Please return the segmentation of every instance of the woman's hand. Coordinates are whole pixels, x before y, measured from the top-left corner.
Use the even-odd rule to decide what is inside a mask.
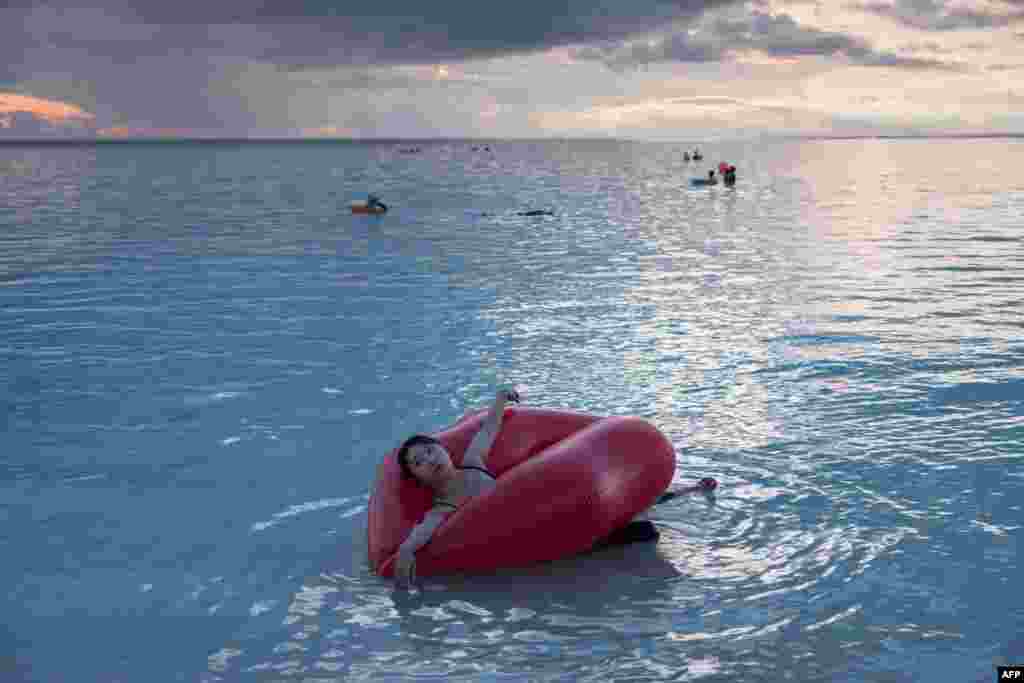
[[[497,400],[503,402],[521,403],[521,398],[518,392],[514,389],[502,389],[497,392]]]

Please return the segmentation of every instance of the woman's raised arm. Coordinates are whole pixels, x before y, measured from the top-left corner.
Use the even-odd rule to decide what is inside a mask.
[[[518,393],[511,389],[503,389],[498,391],[490,410],[485,418],[481,427],[468,446],[463,459],[462,464],[486,469],[486,457],[500,431],[504,416],[504,409],[507,402],[519,403],[521,399]]]

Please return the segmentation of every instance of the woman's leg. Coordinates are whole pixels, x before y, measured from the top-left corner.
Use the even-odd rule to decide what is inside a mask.
[[[613,545],[623,545],[636,542],[655,540],[659,537],[659,533],[653,523],[647,518],[651,508],[648,508],[635,516],[629,523],[595,543],[594,550]],[[651,507],[660,504],[684,494],[698,492],[709,494],[717,488],[717,481],[709,477],[700,479],[698,483],[692,486],[680,489],[667,491],[660,496]]]
[[[657,540],[659,534],[653,522],[646,520],[637,521],[633,520],[595,543],[594,550],[617,545],[625,545],[638,542]]]

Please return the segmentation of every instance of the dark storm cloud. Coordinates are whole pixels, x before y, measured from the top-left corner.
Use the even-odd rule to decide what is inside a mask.
[[[578,49],[574,53],[575,58],[603,62],[610,67],[618,69],[671,61],[694,63],[708,62],[720,60],[727,51],[719,42],[702,39],[694,39],[686,34],[676,34],[668,37],[654,40],[619,43],[611,43]]]
[[[268,61],[291,66],[322,66],[352,64],[422,63],[528,53],[561,46],[620,39],[698,17],[709,8],[733,4],[738,0],[520,0],[516,2],[385,0],[358,3],[321,0],[214,0],[204,3],[145,0],[98,0],[86,4],[75,0],[54,0],[40,6],[6,4],[8,20],[0,24],[0,43],[23,45],[44,42],[120,60],[158,53],[162,50],[203,50],[215,55]],[[18,17],[50,19],[59,26],[62,16],[71,13],[83,18],[80,29],[61,31],[42,28],[24,35]]]
[[[895,3],[876,2],[851,3],[848,7],[891,19],[907,26],[922,30],[935,31],[946,31],[964,29],[981,29],[1002,27],[1024,20],[1024,11],[1016,11],[1006,14],[952,6],[948,0],[896,0]],[[1012,0],[1007,4],[1024,6],[1024,0]]]
[[[289,105],[263,102],[258,113],[244,99],[253,92],[234,85],[231,80],[255,64],[271,64],[286,72],[345,67],[341,83],[325,83],[323,87],[368,90],[401,88],[403,76],[390,73],[386,67],[405,64],[425,64],[525,54],[555,47],[621,39],[695,19],[709,8],[725,6],[738,0],[523,0],[512,2],[383,0],[359,3],[318,0],[211,0],[205,3],[146,0],[0,0],[0,89],[73,102],[112,124],[135,122],[191,127],[258,126],[264,120],[289,116]],[[262,78],[273,79],[273,72],[264,70]]]
[[[756,10],[742,18],[718,18],[704,24],[696,32],[678,33],[654,42],[644,41],[584,48],[577,51],[577,57],[602,61],[615,69],[659,62],[702,62],[720,59],[735,51],[752,50],[775,57],[828,56],[842,56],[860,65],[921,69],[956,70],[959,66],[932,59],[901,56],[893,53],[876,51],[862,39],[849,35],[802,26],[787,14],[770,14]]]

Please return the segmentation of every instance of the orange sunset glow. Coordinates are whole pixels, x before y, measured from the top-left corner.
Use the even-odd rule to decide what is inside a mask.
[[[53,125],[90,122],[94,120],[94,116],[76,106],[57,101],[49,100],[30,96],[11,93],[0,93],[0,127],[11,127],[11,116],[17,113],[28,113]]]
[[[167,128],[137,127],[123,126],[114,126],[97,130],[96,134],[101,137],[116,138],[149,137],[170,138],[191,137],[193,132],[185,129]]]
[[[300,134],[304,137],[336,137],[353,138],[358,137],[357,131],[352,128],[335,126],[320,126],[322,127],[305,128],[301,129]]]

